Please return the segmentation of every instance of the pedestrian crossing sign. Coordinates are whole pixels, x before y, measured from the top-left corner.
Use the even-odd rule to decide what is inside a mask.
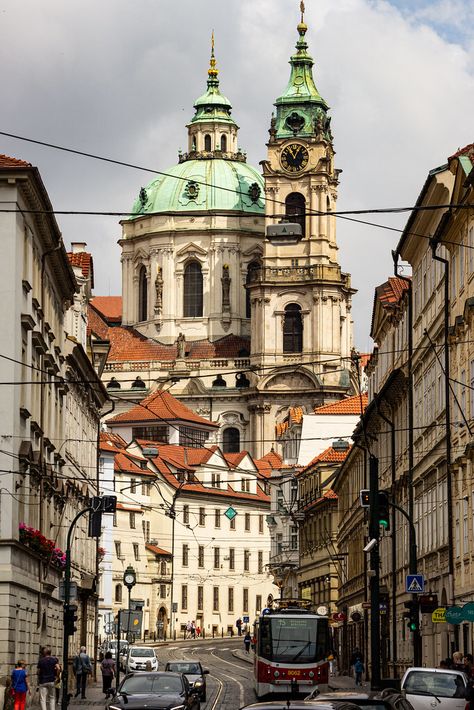
[[[406,576],[406,593],[413,594],[420,594],[424,592],[425,584],[424,575],[420,574],[410,574]]]

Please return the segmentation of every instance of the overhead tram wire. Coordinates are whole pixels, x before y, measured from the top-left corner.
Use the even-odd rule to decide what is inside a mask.
[[[453,205],[453,204],[430,206],[417,205],[410,207],[380,208],[365,210],[343,211],[339,212],[308,210],[305,215],[333,216],[367,226],[371,226],[404,234],[405,230],[353,218],[348,216],[352,214],[396,214],[407,212],[455,208],[471,209],[474,205],[462,203]],[[112,164],[188,182],[188,177],[174,175],[161,171],[75,149],[6,132],[0,130],[0,135],[69,153]],[[20,211],[26,213],[42,213],[63,215],[116,216],[120,217],[134,216],[139,217],[140,213],[122,212],[84,211],[61,211],[57,210],[45,211],[10,209],[1,208],[0,212]],[[247,196],[245,192],[203,181],[195,180],[196,184],[240,195]],[[266,202],[286,206],[285,202],[271,198],[266,198]],[[413,232],[409,232],[410,235],[430,239],[430,237]],[[466,248],[474,248],[474,245],[462,245]],[[279,218],[284,215],[272,215]]]

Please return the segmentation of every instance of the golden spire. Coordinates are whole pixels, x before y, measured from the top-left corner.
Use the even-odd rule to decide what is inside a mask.
[[[307,26],[304,21],[305,5],[304,0],[301,0],[300,4],[300,8],[301,16],[300,22],[297,27],[298,33],[299,31],[300,36],[304,36],[307,30]]]
[[[216,78],[219,72],[216,66],[216,61],[214,51],[215,42],[214,37],[214,31],[213,29],[211,40],[211,53],[210,66],[208,72],[209,78]]]

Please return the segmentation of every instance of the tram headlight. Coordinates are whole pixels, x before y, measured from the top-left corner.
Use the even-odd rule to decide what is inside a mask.
[[[278,678],[280,675],[279,671],[277,670],[275,670],[274,675],[275,678]]]
[[[312,671],[311,670],[308,674],[310,678],[313,678],[314,676],[314,672]]]

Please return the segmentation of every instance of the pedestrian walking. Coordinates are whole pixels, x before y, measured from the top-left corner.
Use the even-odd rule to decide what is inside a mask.
[[[242,619],[239,617],[236,621],[236,626],[238,631],[238,635],[241,636],[242,632]]]
[[[57,672],[56,670],[55,689],[55,696],[56,706],[60,705],[59,704],[61,692],[62,684],[62,668],[60,664],[58,662]]]
[[[192,638],[195,639],[196,637],[196,627],[194,619],[191,624],[191,630]]]
[[[75,697],[81,696],[81,699],[86,699],[86,694],[85,696],[88,675],[92,673],[92,667],[90,658],[86,651],[86,647],[82,646],[79,652],[75,657],[73,663],[73,670],[76,677],[76,692]]]
[[[364,671],[364,665],[361,659],[359,659],[361,658],[357,659],[354,665],[355,677],[355,685],[358,686],[362,686],[362,674]]]
[[[197,626],[196,629],[196,636],[199,638],[201,635],[201,630],[200,626]]]
[[[27,670],[26,672],[26,665],[24,661],[18,660],[11,675],[11,690],[14,702],[14,710],[25,710],[27,692],[30,693]]]
[[[251,641],[251,636],[248,630],[244,637],[244,644],[246,653],[248,654],[250,649]]]
[[[363,661],[363,656],[359,648],[359,647],[356,646],[351,656],[350,661],[350,667],[353,668],[355,667],[355,663],[359,660]],[[355,668],[354,670],[354,677],[355,675]]]
[[[38,673],[38,684],[40,700],[41,710],[55,710],[56,704],[56,699],[55,686],[56,678],[59,667],[59,663],[57,658],[53,656],[49,647],[44,647],[42,656],[39,660],[37,665]]]
[[[190,638],[192,633],[192,626],[191,621],[188,621],[186,625],[186,627],[184,636],[185,640],[187,637]]]
[[[101,663],[102,682],[103,688],[103,692],[107,700],[111,694],[112,681],[115,676],[116,670],[115,662],[112,657],[112,653],[109,651],[107,651],[104,658]]]

